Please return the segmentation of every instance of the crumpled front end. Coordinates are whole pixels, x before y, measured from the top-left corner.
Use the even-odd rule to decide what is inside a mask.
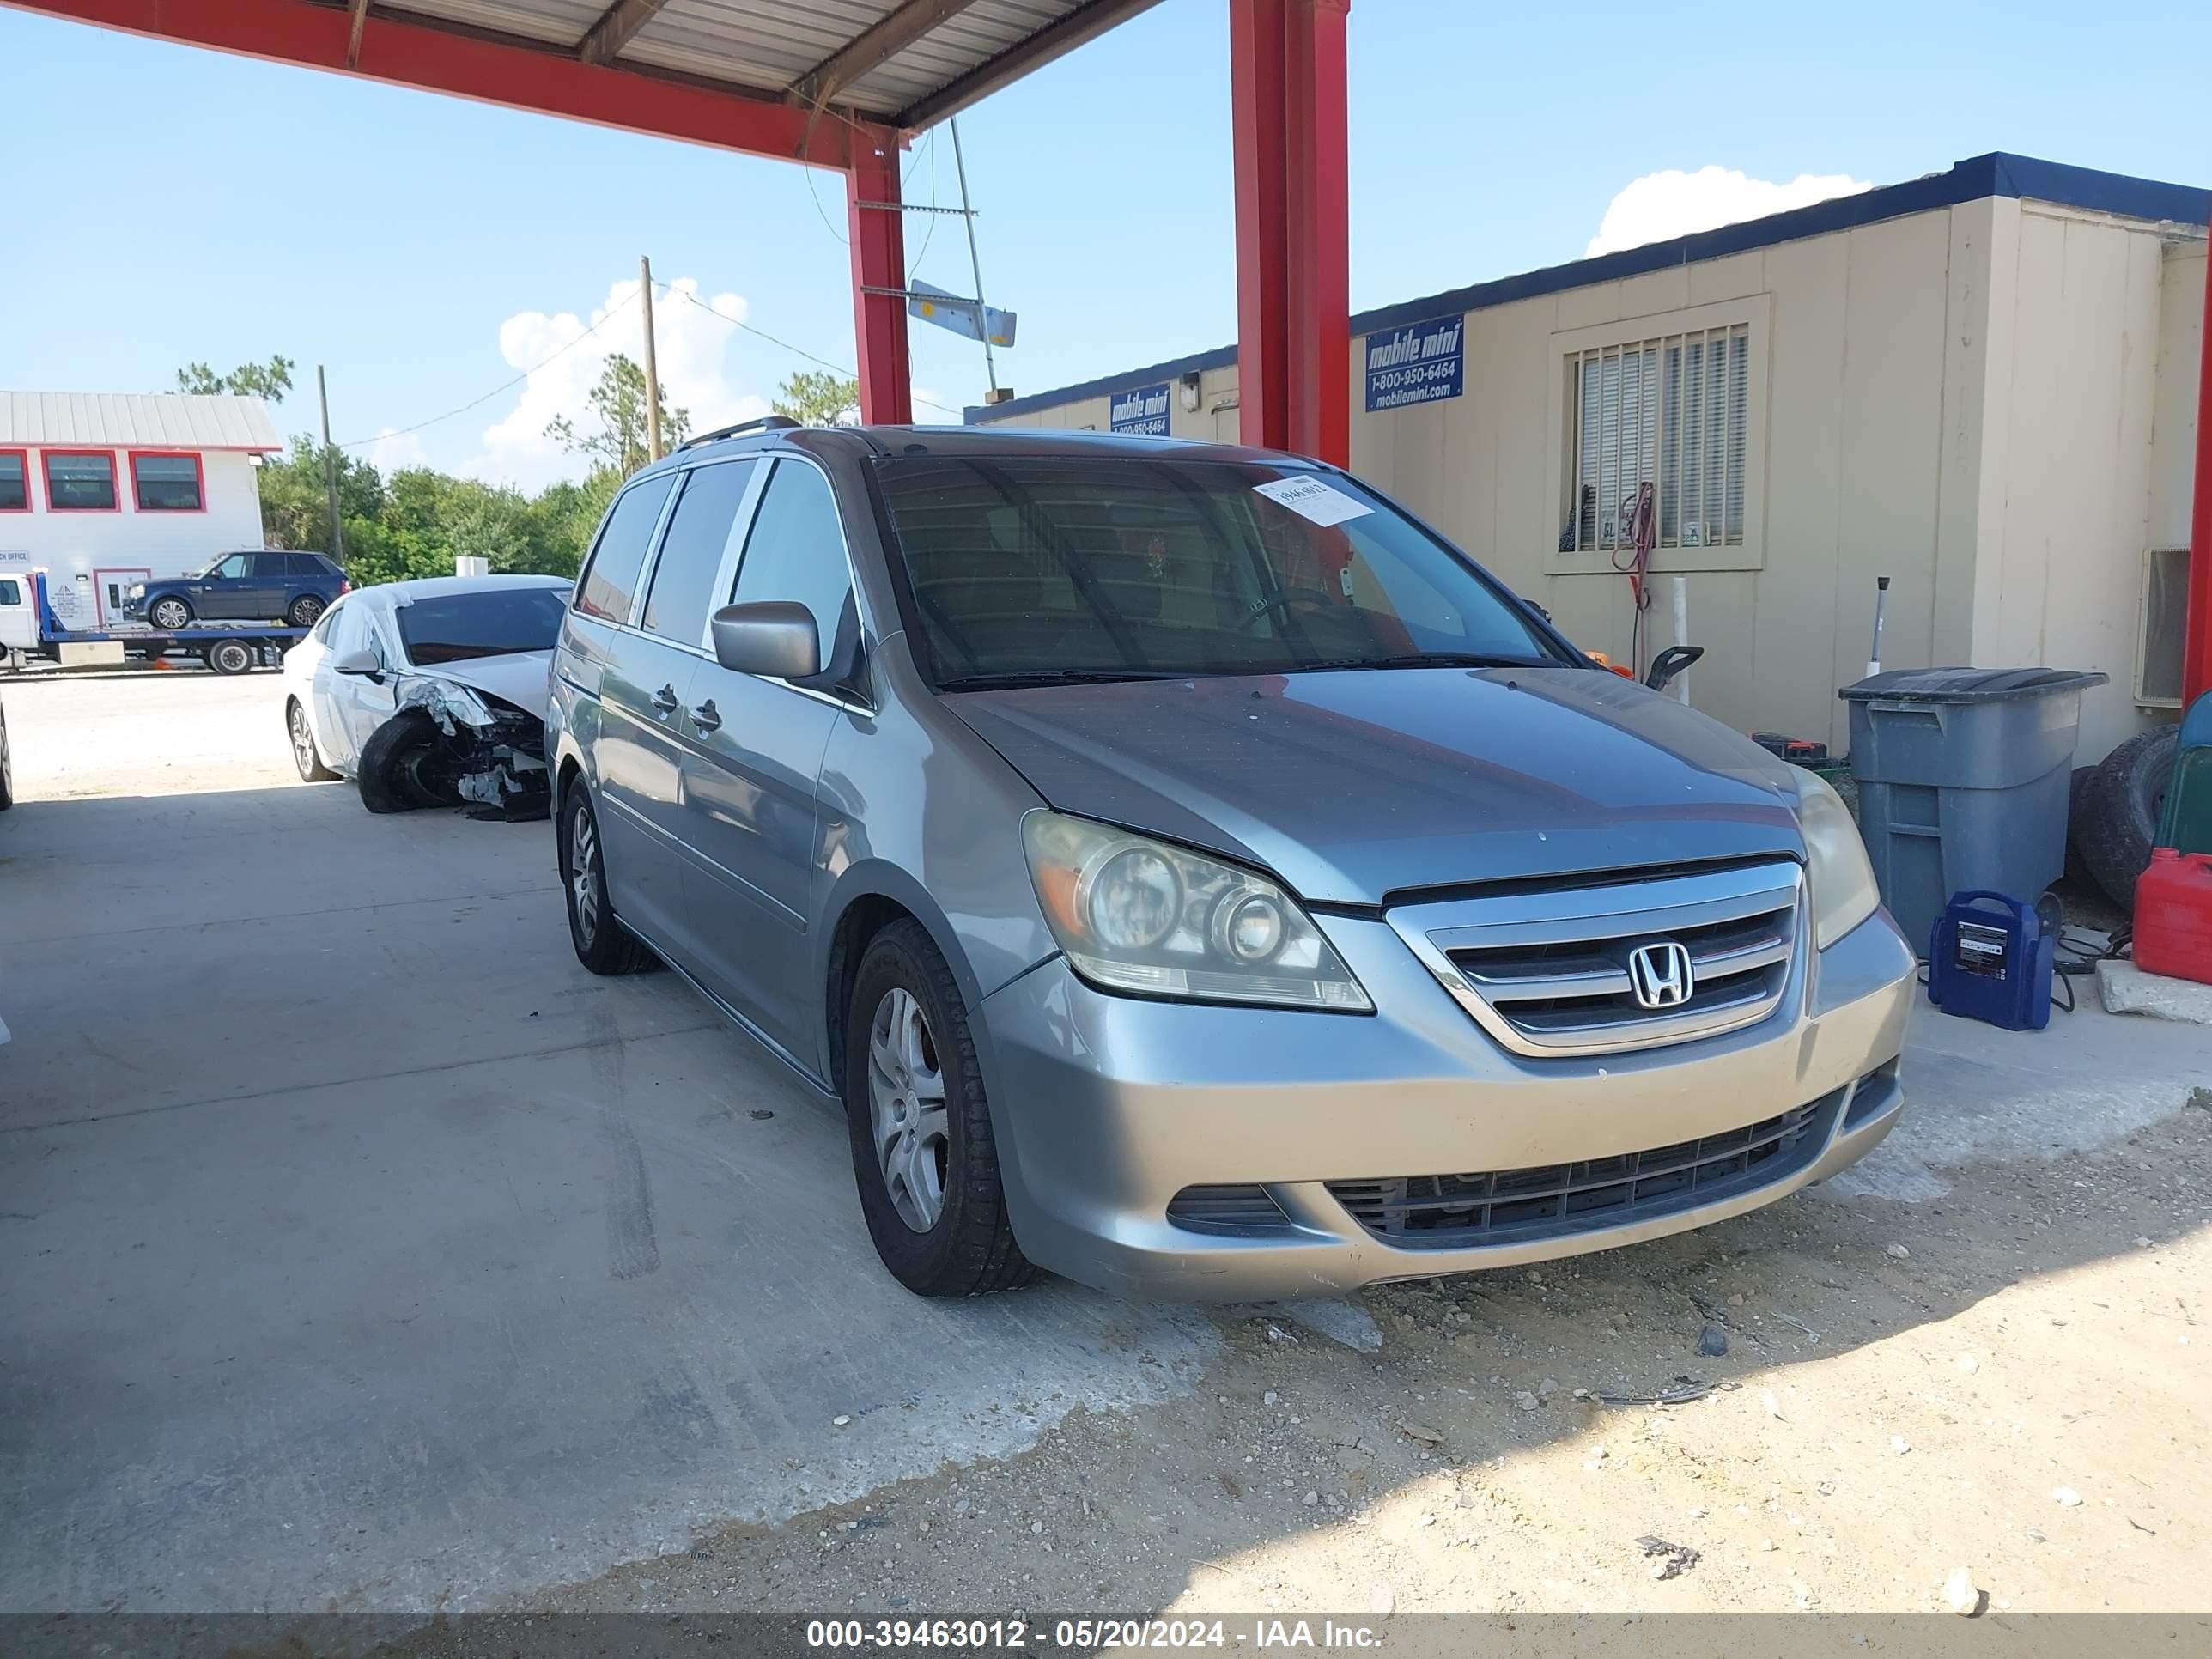
[[[359,779],[364,802],[373,811],[398,811],[437,805],[469,805],[471,817],[520,822],[550,817],[550,791],[543,720],[503,700],[440,678],[419,674],[404,677],[396,686],[396,712],[362,748]]]

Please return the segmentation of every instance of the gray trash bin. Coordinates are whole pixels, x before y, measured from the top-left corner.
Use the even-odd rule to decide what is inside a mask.
[[[1938,667],[1888,672],[1846,687],[1838,693],[1850,705],[1850,763],[1857,784],[1860,826],[1884,902],[1918,952],[1927,953],[1934,922],[1954,893],[1972,889],[2003,892],[2032,905],[2063,872],[2070,777],[2082,690],[2107,680],[2102,672],[2032,668]]]

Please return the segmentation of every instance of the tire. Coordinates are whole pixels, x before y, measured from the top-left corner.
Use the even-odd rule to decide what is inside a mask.
[[[302,782],[323,782],[333,781],[339,775],[324,764],[314,740],[312,724],[302,704],[295,698],[288,700],[286,715],[288,738]]]
[[[167,595],[155,600],[148,611],[149,622],[155,629],[171,632],[187,627],[194,618],[194,611],[188,602],[177,596]]]
[[[651,951],[615,919],[609,903],[603,846],[588,789],[580,781],[572,781],[562,798],[557,831],[559,864],[574,950],[580,964],[596,975],[616,976],[638,972],[654,964]]]
[[[909,919],[894,923],[873,938],[860,962],[845,1019],[845,1100],[858,1189],[871,1237],[885,1267],[908,1290],[923,1297],[963,1297],[1015,1288],[1038,1276],[1018,1248],[1008,1218],[987,1099],[968,1020],[951,972],[920,924]]]
[[[2085,863],[2112,902],[2131,914],[2136,881],[2149,863],[2164,797],[2171,780],[2179,740],[2179,727],[2167,725],[2137,734],[2112,750],[2081,788],[2078,843]]]
[[[296,628],[311,628],[327,608],[326,604],[319,596],[310,593],[301,595],[294,599],[284,613],[284,619],[288,625]]]
[[[459,804],[459,795],[439,768],[442,738],[429,713],[418,708],[401,711],[378,728],[362,745],[357,764],[357,783],[363,805],[373,813],[400,812],[424,807]]]
[[[224,676],[241,675],[249,672],[255,665],[254,649],[246,642],[235,641],[222,641],[207,647],[204,659],[213,672]]]
[[[2085,823],[2083,799],[2087,783],[2096,769],[2093,766],[2075,766],[2070,774],[2067,823],[2065,875],[2067,878],[2101,890],[2082,854],[2081,842]]]

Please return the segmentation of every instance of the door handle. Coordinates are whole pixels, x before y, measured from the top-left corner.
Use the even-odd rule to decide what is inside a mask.
[[[672,685],[665,685],[653,695],[650,700],[654,708],[664,714],[674,714],[679,707],[679,701],[673,690]]]
[[[722,724],[714,702],[711,697],[691,711],[691,719],[696,729],[703,733],[710,733],[719,729]]]

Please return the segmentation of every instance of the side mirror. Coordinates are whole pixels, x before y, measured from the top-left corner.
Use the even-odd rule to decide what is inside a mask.
[[[822,669],[820,636],[812,614],[805,605],[787,601],[762,601],[725,606],[713,615],[711,627],[717,661],[723,668],[739,672],[795,680],[817,675]]]
[[[374,651],[364,647],[349,651],[335,657],[331,664],[332,672],[338,674],[374,678],[380,675],[381,666]]]
[[[1645,683],[1651,690],[1662,690],[1676,678],[1701,659],[1705,648],[1699,646],[1676,645],[1666,647],[1655,658],[1647,674]]]

